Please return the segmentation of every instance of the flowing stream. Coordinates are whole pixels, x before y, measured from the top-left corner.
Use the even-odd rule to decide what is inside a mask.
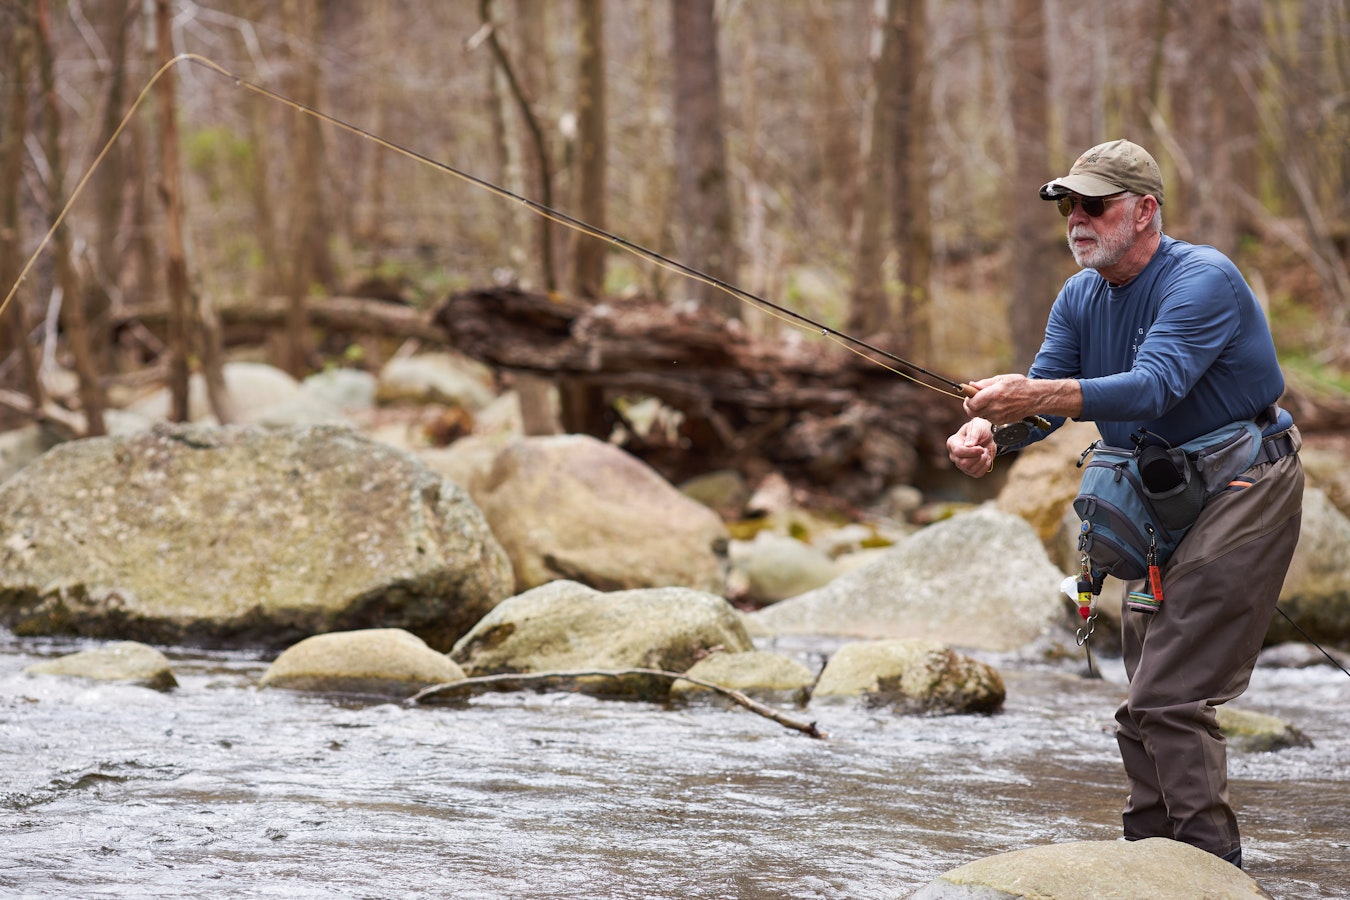
[[[1104,679],[1083,679],[1081,660],[1056,668],[995,660],[1009,687],[1005,711],[991,716],[906,717],[844,705],[821,705],[788,714],[817,722],[830,738],[815,741],[745,710],[711,703],[688,707],[600,700],[572,693],[489,693],[455,705],[353,702],[254,687],[267,662],[256,654],[167,648],[181,686],[171,692],[22,673],[25,665],[94,645],[78,641],[17,639],[0,629],[0,897],[571,898],[902,898],[951,868],[988,855],[1049,843],[1117,838],[1124,781],[1109,724],[1123,690],[1123,669],[1106,659]],[[1312,748],[1230,755],[1231,786],[1243,826],[1246,867],[1275,898],[1350,897],[1350,678],[1326,666],[1259,670],[1239,706],[1284,717],[1314,740]],[[827,644],[805,641],[775,646],[818,667]]]

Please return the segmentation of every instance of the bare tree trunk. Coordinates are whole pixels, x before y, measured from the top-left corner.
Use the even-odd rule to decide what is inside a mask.
[[[126,258],[122,248],[125,199],[128,176],[125,144],[118,142],[110,146],[93,180],[96,225],[89,290],[91,305],[91,344],[103,371],[112,371],[114,366],[109,313],[119,289]],[[97,24],[108,53],[105,63],[108,79],[98,143],[101,148],[110,140],[124,115],[126,106],[129,35],[141,4],[135,0],[118,0],[97,6],[97,14],[101,16]]]
[[[160,151],[162,171],[159,191],[166,207],[166,284],[170,310],[168,347],[169,367],[168,383],[171,399],[170,420],[182,422],[189,420],[189,358],[191,347],[191,322],[188,280],[182,234],[182,209],[177,195],[179,182],[179,144],[177,132],[176,72],[170,71],[160,81],[158,90],[161,102],[160,125]],[[170,0],[156,0],[156,28],[158,55],[161,65],[173,57]]]
[[[873,61],[871,112],[860,193],[861,198],[854,253],[852,301],[848,327],[852,333],[866,336],[878,333],[892,322],[885,282],[884,262],[886,251],[884,238],[888,199],[892,196],[887,180],[895,174],[888,162],[893,155],[893,144],[899,132],[895,122],[901,78],[903,0],[878,0],[881,8],[876,27],[879,33],[875,39],[879,46]]]
[[[895,242],[898,253],[897,275],[901,286],[900,330],[910,358],[924,366],[931,361],[932,349],[931,292],[933,247],[929,185],[929,140],[933,118],[930,88],[928,78],[926,0],[905,0],[902,13],[897,110],[893,122],[896,132],[893,144],[894,173],[892,178]]]
[[[822,113],[812,116],[812,123],[817,131],[821,157],[828,162],[822,170],[830,210],[837,216],[838,225],[850,228],[857,210],[860,186],[856,176],[860,163],[860,149],[855,118],[851,113],[850,88],[846,80],[839,45],[837,18],[842,6],[830,0],[808,0],[805,11],[809,28],[814,37],[808,44],[820,75],[816,88],[815,104]]]
[[[1255,104],[1249,100],[1244,90],[1234,88],[1248,80],[1259,94],[1268,64],[1262,25],[1262,0],[1234,0],[1232,10],[1234,35],[1236,43],[1231,61],[1232,71],[1230,82],[1222,91],[1227,112],[1233,185],[1241,192],[1255,197],[1260,195],[1260,165],[1261,127]],[[1256,233],[1257,223],[1244,211],[1245,207],[1231,190],[1227,205],[1234,218],[1237,243]]]
[[[247,188],[252,208],[252,225],[258,246],[262,249],[258,290],[265,294],[281,293],[287,289],[287,279],[281,268],[284,255],[279,238],[279,230],[274,209],[271,162],[279,153],[273,136],[276,131],[271,116],[280,111],[274,105],[255,99],[245,104],[244,112],[248,142],[253,151],[250,156],[251,166]],[[268,4],[267,0],[248,0],[244,15],[254,21],[262,20]]]
[[[717,279],[734,283],[738,261],[732,219],[731,189],[723,126],[722,97],[714,0],[671,0],[673,35],[675,151],[678,253],[683,262]],[[740,302],[708,285],[689,282],[681,286],[681,293],[708,304],[732,318],[740,318]]]
[[[1009,314],[1013,348],[1012,369],[1025,372],[1042,343],[1046,321],[1057,291],[1054,281],[1053,228],[1060,227],[1047,218],[1045,205],[1038,198],[1038,189],[1051,165],[1045,139],[1049,129],[1048,104],[1048,73],[1044,0],[1013,0],[1010,56],[1015,62],[1012,68],[1011,103],[1014,134],[1013,153],[1007,180],[1012,256]]]
[[[309,332],[308,295],[313,283],[333,287],[333,266],[327,245],[327,230],[321,192],[323,145],[319,122],[310,115],[298,115],[294,121],[295,136],[290,156],[292,217],[287,252],[291,259],[287,290],[291,303],[284,368],[295,378],[302,378],[309,372],[313,349]],[[304,37],[307,46],[297,54],[295,78],[292,97],[312,109],[319,106],[321,70],[317,54],[321,46],[322,22],[317,0],[290,0],[285,5],[287,21],[291,23],[295,33]]]
[[[491,11],[491,0],[480,0],[480,17],[487,31],[487,43],[497,64],[506,80],[530,136],[540,183],[538,203],[550,208],[554,206],[553,187],[553,168],[545,133],[533,109],[532,101],[520,79],[497,34]],[[557,291],[558,284],[554,262],[553,231],[552,223],[539,216],[538,249],[545,290]]]
[[[1227,53],[1222,66],[1214,66],[1213,47],[1233,48],[1229,0],[1213,0],[1202,4],[1176,6],[1177,30],[1187,35],[1185,62],[1176,68],[1172,96],[1176,115],[1172,117],[1172,133],[1185,177],[1175,179],[1168,191],[1168,208],[1179,214],[1169,217],[1169,230],[1175,228],[1188,239],[1213,245],[1230,256],[1237,247],[1231,205],[1223,198],[1231,177],[1231,160],[1227,139],[1227,92],[1231,90],[1232,74]]]
[[[62,295],[62,317],[68,345],[78,378],[81,407],[86,423],[86,435],[93,436],[105,434],[104,413],[106,402],[89,342],[85,303],[80,281],[74,267],[69,229],[63,222],[53,234],[53,256],[57,283]],[[43,106],[46,122],[44,148],[51,170],[50,201],[52,218],[57,217],[67,200],[64,184],[64,160],[61,147],[61,114],[56,89],[47,0],[38,0],[38,62],[44,101]]]
[[[578,68],[578,201],[579,219],[602,229],[606,227],[606,94],[604,27],[604,0],[578,0],[580,30]],[[578,297],[598,298],[603,295],[608,244],[602,240],[578,235],[574,249],[572,293]]]
[[[374,147],[369,158],[368,197],[365,221],[361,231],[372,252],[372,268],[378,269],[384,257],[388,235],[385,224],[386,214],[386,162],[390,154],[382,147]],[[391,41],[389,0],[379,0],[372,7],[373,26],[377,59],[387,59],[395,52]],[[371,131],[376,134],[385,134],[387,112],[392,99],[389,95],[394,87],[386,78],[372,79],[371,89],[374,93],[371,109],[372,120]]]
[[[0,291],[0,304],[8,303],[0,318],[6,325],[22,377],[24,389],[33,411],[41,411],[46,403],[45,392],[39,378],[37,356],[29,342],[29,328],[23,293],[16,284],[21,268],[22,223],[19,200],[22,184],[23,140],[27,130],[28,102],[26,87],[33,62],[33,25],[25,6],[14,6],[0,11],[0,82],[8,86],[6,96],[0,96]]]

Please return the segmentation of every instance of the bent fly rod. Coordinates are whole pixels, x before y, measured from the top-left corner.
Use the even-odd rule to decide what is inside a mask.
[[[386,138],[234,74],[213,61],[197,54],[183,53],[165,62],[150,78],[73,191],[0,305],[1,317],[86,184],[156,83],[180,61],[198,65],[249,91],[297,111],[502,198],[520,204],[533,213],[583,235],[598,239],[659,267],[710,286],[802,330],[815,332],[861,357],[923,387],[963,400],[978,392],[971,384],[954,381],[889,351],[857,338],[707,273],[465,171],[398,144]],[[1035,415],[1017,422],[994,427],[996,442],[1003,447],[1023,441],[1033,426],[1048,429],[1051,423]]]

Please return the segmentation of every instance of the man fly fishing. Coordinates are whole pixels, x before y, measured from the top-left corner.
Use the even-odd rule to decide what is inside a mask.
[[[1164,561],[1150,542],[1146,567],[1154,578],[1127,581],[1122,630],[1128,696],[1116,713],[1118,743],[1130,790],[1122,813],[1125,840],[1166,837],[1201,848],[1242,867],[1239,829],[1228,798],[1226,752],[1214,709],[1245,691],[1298,540],[1303,488],[1299,434],[1288,414],[1276,406],[1285,386],[1264,312],[1235,265],[1216,249],[1175,240],[1162,232],[1163,183],[1158,165],[1144,149],[1123,139],[1095,146],[1078,158],[1067,175],[1046,183],[1039,192],[1066,217],[1069,248],[1083,270],[1066,280],[1049,315],[1044,341],[1027,375],[1006,374],[971,382],[974,393],[964,403],[970,420],[948,439],[949,457],[962,472],[977,478],[991,470],[996,455],[1041,439],[1069,418],[1095,422],[1101,434],[1097,454],[1121,447],[1115,482],[1155,499],[1197,483],[1176,550]],[[1104,540],[1085,519],[1083,537],[1085,582],[1098,590],[1105,572],[1139,575],[1138,567],[1111,568]],[[995,441],[991,422],[1015,421],[1034,414],[1046,417],[1049,428],[1033,428],[1019,445]],[[1137,521],[1119,526],[1154,537],[1172,526]],[[1091,497],[1085,508],[1106,505],[1105,498]]]

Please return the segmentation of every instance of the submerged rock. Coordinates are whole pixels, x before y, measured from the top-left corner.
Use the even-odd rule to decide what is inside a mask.
[[[1243,751],[1255,752],[1272,751],[1294,747],[1312,747],[1312,741],[1298,729],[1277,717],[1226,706],[1216,708],[1217,722],[1229,745]]]
[[[604,593],[572,581],[555,581],[504,601],[455,644],[450,656],[471,675],[649,668],[685,673],[701,656],[716,648],[739,653],[754,648],[737,611],[722,597],[685,588],[656,588]],[[663,698],[669,694],[670,679],[657,676],[635,675],[621,678],[585,678],[576,680],[588,693],[645,698]]]
[[[989,665],[962,655],[937,642],[918,640],[887,640],[844,645],[829,659],[812,693],[812,700],[831,698],[858,698],[871,707],[889,707],[904,713],[988,713],[1000,708],[1007,694],[1001,675]]]
[[[324,693],[363,694],[406,697],[429,685],[459,681],[465,678],[462,669],[446,656],[433,650],[421,639],[403,629],[383,628],[317,635],[301,641],[284,652],[271,664],[259,682],[260,687]]]
[[[745,652],[724,652],[714,653],[696,663],[686,674],[731,690],[735,690],[761,701],[787,701],[804,705],[807,700],[816,676],[802,664],[779,654],[756,650]],[[682,680],[675,682],[671,688],[672,699],[688,700],[696,697],[703,698],[716,695],[712,688]]]
[[[96,680],[128,682],[157,690],[168,690],[178,686],[170,661],[163,653],[147,645],[131,641],[123,641],[103,647],[79,652],[51,660],[36,663],[25,668],[26,673],[77,677]]]

